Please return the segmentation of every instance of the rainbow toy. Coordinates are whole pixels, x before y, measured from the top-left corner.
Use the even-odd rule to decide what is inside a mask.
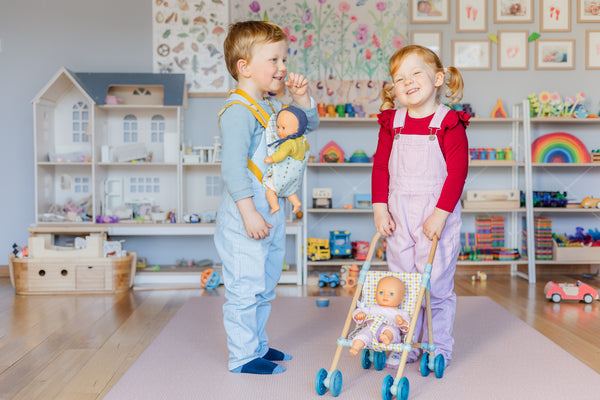
[[[561,132],[556,132],[541,136],[532,143],[532,161],[539,163],[589,163],[591,160],[589,152],[583,143],[577,138],[569,133]]]

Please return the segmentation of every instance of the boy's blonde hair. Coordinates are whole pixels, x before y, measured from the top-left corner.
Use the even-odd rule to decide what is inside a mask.
[[[449,105],[457,103],[462,99],[463,85],[463,80],[459,70],[452,66],[445,69],[436,53],[425,47],[417,45],[410,45],[397,50],[391,57],[389,63],[389,72],[392,77],[407,56],[414,54],[418,55],[433,70],[434,74],[440,73],[444,74],[444,82],[448,88],[444,96],[450,99]],[[382,104],[380,111],[391,109],[395,107],[394,101],[395,97],[393,81],[392,83],[384,87],[382,94]],[[437,91],[437,101],[440,101],[442,84]]]
[[[274,43],[286,40],[286,35],[282,28],[272,23],[264,21],[243,21],[230,25],[229,30],[224,42],[224,55],[227,68],[232,77],[237,81],[238,77],[237,62],[241,59],[251,62],[253,47],[258,44]]]

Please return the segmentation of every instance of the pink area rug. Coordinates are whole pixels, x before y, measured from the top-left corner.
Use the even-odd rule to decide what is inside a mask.
[[[219,400],[228,399],[332,399],[330,392],[320,397],[315,391],[315,375],[319,369],[330,367],[351,299],[347,297],[331,298],[329,308],[317,308],[315,297],[280,297],[275,300],[268,328],[271,345],[293,355],[293,360],[281,362],[288,370],[282,374],[270,376],[235,374],[227,372],[227,353],[225,335],[221,320],[224,297],[199,297],[190,299],[178,312],[106,396],[104,400],[203,399]],[[433,373],[426,377],[420,376],[418,364],[408,364],[404,372],[410,383],[410,399],[528,399],[600,399],[600,375],[487,297],[459,297],[454,332],[456,342],[452,362],[442,379],[436,379]],[[343,384],[339,399],[379,399],[383,378],[389,374],[395,376],[396,370],[364,370],[360,365],[360,356],[352,357],[345,347],[338,366],[343,376]]]

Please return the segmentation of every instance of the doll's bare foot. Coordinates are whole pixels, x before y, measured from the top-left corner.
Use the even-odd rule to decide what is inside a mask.
[[[281,209],[280,208],[278,205],[276,208],[272,208],[270,213],[273,214]]]
[[[354,340],[351,347],[349,351],[352,356],[353,354],[353,356],[357,355],[359,351],[363,348],[365,344],[364,343],[362,340],[357,339],[355,340]]]
[[[288,195],[288,199],[292,205],[293,206],[292,213],[297,213],[301,208],[301,203],[297,194],[296,195],[295,193],[289,196]]]
[[[391,331],[389,330],[385,330],[379,337],[380,340],[383,344],[388,345],[390,344],[393,338],[393,335]]]

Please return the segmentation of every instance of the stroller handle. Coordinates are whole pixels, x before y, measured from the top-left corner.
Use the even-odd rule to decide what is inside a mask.
[[[437,248],[438,242],[439,239],[438,239],[437,235],[434,235],[433,238],[432,244],[427,264],[432,264],[434,259]]]

